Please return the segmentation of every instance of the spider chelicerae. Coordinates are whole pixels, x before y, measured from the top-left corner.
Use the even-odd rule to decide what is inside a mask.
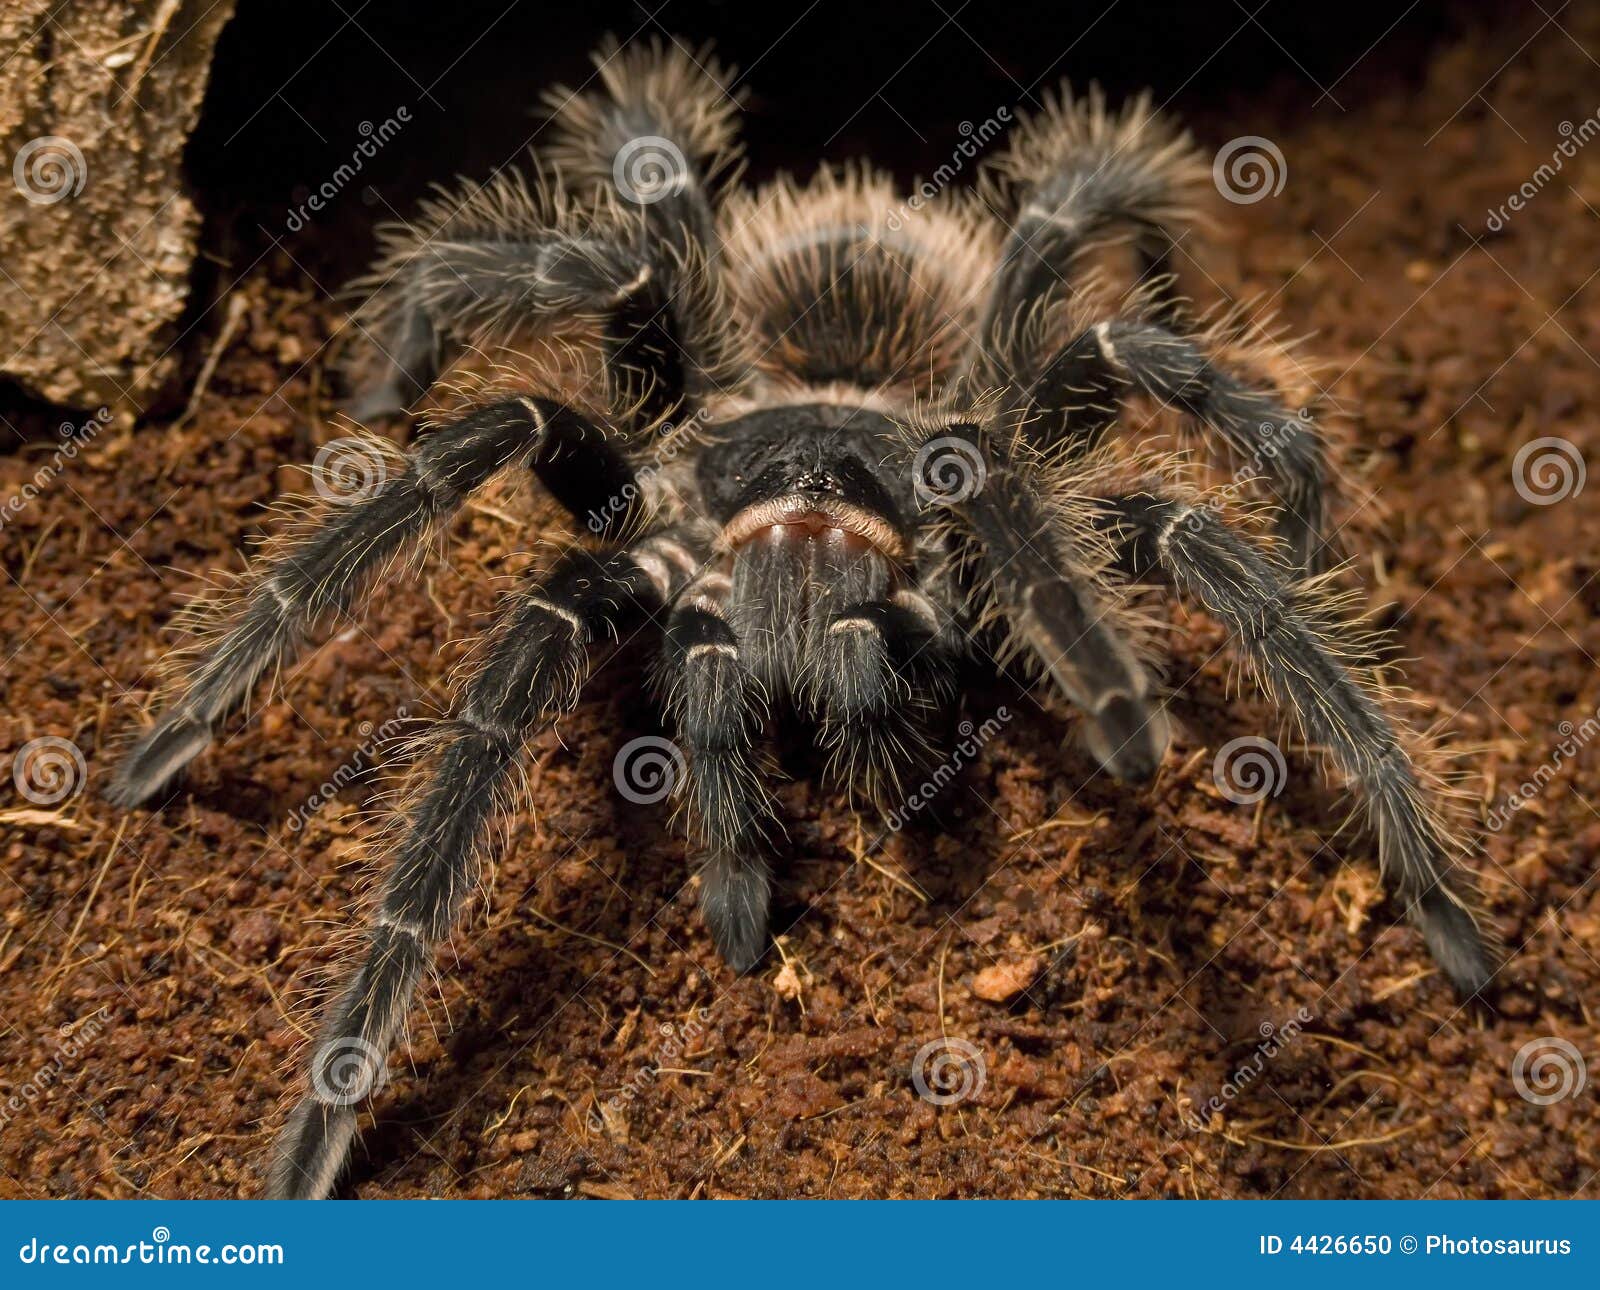
[[[122,761],[109,793],[129,806],[150,798],[211,742],[217,723],[320,625],[356,612],[364,594],[497,476],[529,471],[592,532],[509,598],[422,756],[387,846],[387,874],[359,962],[329,1011],[303,1093],[276,1146],[268,1190],[281,1197],[326,1195],[350,1153],[360,1101],[378,1084],[417,990],[516,801],[529,736],[574,706],[597,646],[641,625],[659,630],[659,686],[686,763],[679,789],[699,863],[700,907],[718,950],[734,970],[748,970],[764,955],[780,824],[761,759],[762,735],[776,713],[808,719],[840,778],[887,810],[953,740],[960,667],[983,656],[1030,665],[1076,708],[1086,749],[1118,781],[1147,781],[1162,760],[1170,734],[1141,607],[1162,586],[1191,599],[1228,628],[1251,673],[1346,783],[1375,834],[1382,872],[1453,984],[1468,996],[1487,985],[1491,959],[1454,866],[1461,849],[1436,778],[1414,756],[1359,634],[1327,590],[1326,449],[1318,423],[1292,410],[1279,351],[1258,331],[1198,324],[1175,288],[1170,262],[1210,174],[1190,141],[1139,100],[1117,112],[1066,92],[1017,127],[974,191],[902,201],[888,179],[862,167],[741,191],[728,74],[704,53],[608,46],[597,56],[603,92],[551,94],[553,142],[529,176],[507,175],[430,201],[414,225],[390,229],[353,329],[351,413],[360,421],[430,403],[432,426],[402,466],[356,500],[328,506],[261,560],[197,649],[159,717]],[[1241,529],[1225,499],[1185,485],[1172,457],[1118,450],[1118,420],[1139,400],[1171,406],[1239,472],[1273,532]],[[1102,289],[1108,258],[1132,262],[1138,286],[1112,297]]]

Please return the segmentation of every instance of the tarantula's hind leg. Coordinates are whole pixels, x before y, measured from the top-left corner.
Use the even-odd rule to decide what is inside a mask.
[[[1456,878],[1455,857],[1462,847],[1443,814],[1436,793],[1408,755],[1376,684],[1348,661],[1354,651],[1341,624],[1283,576],[1283,571],[1209,509],[1147,493],[1106,500],[1106,522],[1122,534],[1126,564],[1138,577],[1161,573],[1229,628],[1263,688],[1293,717],[1309,742],[1323,748],[1360,798],[1378,841],[1381,871],[1423,935],[1429,950],[1464,997],[1483,991],[1494,973],[1489,948]]]
[[[383,568],[420,547],[428,533],[455,512],[467,497],[516,460],[527,460],[541,447],[549,420],[564,411],[558,405],[534,398],[517,398],[483,408],[422,438],[405,466],[360,500],[332,506],[311,533],[268,564],[251,585],[217,640],[206,650],[152,728],[123,757],[106,792],[119,805],[132,806],[150,797],[210,744],[214,725],[245,697],[265,670],[293,655],[314,624],[352,609]],[[363,461],[364,474],[374,474],[375,462]]]
[[[406,412],[420,400],[437,378],[441,367],[442,340],[427,309],[402,289],[394,293],[402,299],[391,308],[385,318],[372,320],[373,332],[362,338],[371,342],[364,370],[358,373],[347,364],[342,373],[347,386],[341,404],[346,415],[361,424]]]
[[[554,138],[547,151],[570,182],[620,198],[623,204],[638,207],[648,231],[680,257],[694,246],[715,254],[716,242],[711,190],[735,168],[740,152],[737,142],[738,93],[729,91],[737,77],[714,58],[708,48],[691,53],[676,42],[653,40],[620,47],[612,40],[593,56],[604,93],[576,93],[560,87],[543,95],[553,114]]]
[[[724,614],[723,602],[731,585],[726,574],[709,570],[688,588],[668,622],[662,670],[668,709],[687,748],[687,775],[682,793],[694,841],[702,853],[700,908],[719,952],[736,972],[747,972],[759,962],[768,945],[771,890],[770,861],[773,839],[779,830],[775,804],[754,761],[754,739],[765,715],[762,695],[741,654],[740,645]]]
[[[1081,253],[1095,242],[1131,229],[1143,281],[1154,291],[1159,315],[1170,322],[1179,313],[1170,264],[1180,228],[1194,221],[1210,173],[1188,133],[1173,127],[1153,109],[1148,96],[1139,97],[1119,113],[1109,112],[1098,86],[1085,98],[1046,96],[1044,110],[1016,128],[1007,151],[985,170],[989,198],[1012,230],[991,297],[982,337],[985,348],[1001,359],[1005,334],[1034,307],[1070,294]]]
[[[525,741],[540,724],[573,707],[585,675],[591,642],[617,635],[626,623],[659,608],[687,577],[677,564],[622,552],[600,558],[582,550],[571,553],[544,579],[513,597],[482,656],[481,665],[441,725],[431,766],[408,810],[361,963],[324,1022],[309,1072],[310,1086],[279,1139],[267,1190],[275,1198],[315,1198],[328,1194],[342,1168],[356,1129],[356,1108],[379,1084],[418,983],[433,961],[433,944],[447,935],[476,877],[492,831],[518,785]]]

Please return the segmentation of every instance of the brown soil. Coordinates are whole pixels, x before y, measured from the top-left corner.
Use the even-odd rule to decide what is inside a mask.
[[[1264,703],[1232,694],[1216,628],[1187,616],[1172,640],[1183,727],[1156,787],[1132,792],[1093,776],[1054,712],[999,684],[975,700],[1016,714],[958,790],[943,831],[913,828],[862,854],[860,827],[842,801],[801,780],[781,791],[792,829],[776,954],[746,980],[718,966],[685,884],[685,852],[658,809],[625,808],[610,785],[613,754],[649,724],[636,648],[606,662],[579,712],[537,743],[532,798],[487,891],[446,953],[440,982],[364,1137],[346,1190],[360,1196],[1540,1196],[1597,1193],[1595,1088],[1544,1106],[1517,1095],[1512,1063],[1528,1041],[1554,1035],[1596,1060],[1600,752],[1586,748],[1482,846],[1484,896],[1509,949],[1494,1011],[1462,1007],[1381,898],[1369,844],[1337,831],[1345,806],[1294,749],[1290,787],[1258,813],[1218,797],[1211,754],[1230,735],[1276,729]],[[160,811],[115,812],[97,796],[118,733],[145,697],[178,595],[264,533],[266,505],[304,479],[288,469],[338,432],[325,418],[317,351],[338,317],[307,290],[253,278],[239,292],[245,314],[190,422],[106,431],[4,527],[2,755],[47,734],[72,740],[88,757],[90,789],[51,808],[9,799],[0,818],[0,1072],[0,1195],[225,1196],[251,1192],[286,1096],[314,985],[371,881],[359,861],[377,786],[368,773],[294,831],[285,820],[397,710],[429,711],[508,574],[562,530],[550,506],[497,498],[460,521],[448,563],[386,595],[368,622],[322,647],[203,760]],[[1484,220],[1594,107],[1592,60],[1551,26],[1497,73],[1521,32],[1442,51],[1422,85],[1346,100],[1344,115],[1264,130],[1272,116],[1197,122],[1212,147],[1240,132],[1270,133],[1290,165],[1282,196],[1226,211],[1236,230],[1204,266],[1310,332],[1389,514],[1359,566],[1403,648],[1423,713],[1478,750],[1469,763],[1482,813],[1553,757],[1563,721],[1578,725],[1600,705],[1596,488],[1546,508],[1524,503],[1509,482],[1518,445],[1560,435],[1600,462],[1594,427],[1600,324],[1589,283],[1600,257],[1600,144],[1590,144],[1491,239]],[[977,1096],[944,1108],[918,1098],[910,1076],[917,1051],[946,1037],[975,1044],[987,1073]],[[1200,1131],[1181,1118],[1248,1070],[1270,1024],[1283,1049]],[[0,462],[0,498],[13,496],[50,455],[37,445]],[[1565,22],[1594,51],[1600,23]]]

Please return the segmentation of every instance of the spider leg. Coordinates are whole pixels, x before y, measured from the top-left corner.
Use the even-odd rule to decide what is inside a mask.
[[[674,418],[683,404],[742,380],[741,338],[731,332],[706,184],[720,162],[705,150],[731,144],[732,99],[694,103],[692,92],[666,107],[650,92],[639,106],[603,73],[619,100],[571,96],[557,112],[558,139],[551,152],[590,193],[578,200],[551,174],[514,171],[423,203],[415,222],[384,227],[379,260],[357,287],[370,293],[356,316],[358,341],[347,354],[352,413],[360,419],[403,410],[433,384],[448,359],[447,347],[517,345],[525,335],[571,339],[596,333],[605,351],[610,413],[646,424]],[[700,99],[721,91],[689,65]]]
[[[553,113],[554,137],[547,150],[569,182],[616,197],[639,213],[643,242],[661,244],[670,256],[679,259],[699,251],[714,256],[717,245],[711,195],[712,185],[737,162],[736,122],[739,110],[738,97],[725,88],[736,78],[705,49],[694,52],[656,40],[620,48],[612,40],[593,56],[603,93],[576,93],[558,88],[543,96]]]
[[[1103,537],[1086,526],[1075,529],[1060,524],[1058,507],[1036,480],[1031,461],[1016,450],[991,444],[978,424],[957,422],[937,429],[924,447],[940,447],[921,463],[935,499],[952,514],[965,571],[985,602],[985,618],[1009,629],[1006,655],[1019,649],[1031,654],[1084,716],[1084,738],[1095,759],[1119,780],[1142,782],[1153,776],[1169,744],[1170,728],[1149,674],[1133,650],[1116,588],[1105,575],[1112,558]],[[939,498],[938,473],[948,452],[961,464],[984,463],[979,486]]]
[[[112,801],[129,807],[150,797],[210,744],[215,724],[245,697],[264,671],[296,653],[309,630],[320,621],[355,611],[362,594],[392,562],[419,549],[425,538],[496,474],[517,461],[535,461],[551,437],[551,426],[579,418],[562,406],[540,398],[517,398],[483,408],[422,438],[405,468],[363,499],[330,509],[317,528],[261,571],[215,643],[206,650],[156,722],[124,756],[106,793]]]
[[[771,889],[770,862],[773,835],[778,831],[776,807],[755,763],[752,744],[764,717],[765,695],[747,665],[723,606],[732,584],[725,573],[709,570],[688,587],[667,623],[662,673],[667,705],[689,753],[683,795],[694,841],[704,856],[700,908],[719,951],[736,972],[753,969],[766,950]]]
[[[880,807],[888,810],[901,794],[901,786],[934,761],[931,724],[948,712],[955,696],[956,640],[930,598],[919,590],[901,589],[891,597],[849,605],[831,618],[810,682],[823,745],[831,750],[831,770],[847,787],[860,788]]]
[[[268,1183],[268,1194],[278,1198],[314,1198],[328,1193],[343,1166],[356,1131],[357,1106],[380,1082],[417,985],[433,962],[433,944],[446,936],[480,868],[493,827],[518,788],[525,742],[536,728],[573,707],[587,672],[591,642],[618,635],[627,624],[659,609],[689,577],[687,549],[678,542],[657,537],[632,550],[600,556],[576,549],[534,586],[513,596],[489,640],[478,671],[462,690],[448,719],[442,722],[431,768],[406,817],[368,938],[365,958],[329,1012],[310,1066],[310,1089],[293,1112],[278,1143]]]
[[[513,236],[396,235],[389,255],[365,282],[376,289],[359,319],[369,344],[360,351],[366,365],[355,375],[347,412],[359,422],[406,410],[434,384],[445,360],[445,340],[517,327],[549,330],[579,317],[606,318],[609,351],[625,361],[641,348],[644,323],[664,306],[657,276],[647,256],[607,234],[550,229],[518,229]],[[608,371],[616,407],[628,407],[636,400],[638,379],[620,367]],[[664,392],[681,387],[681,379],[664,372],[657,382]]]
[[[1029,428],[1034,441],[1046,449],[1062,443],[1078,454],[1097,445],[1111,425],[1123,399],[1136,390],[1174,406],[1216,433],[1244,473],[1263,475],[1278,506],[1277,528],[1296,567],[1306,572],[1325,566],[1329,555],[1323,533],[1325,502],[1325,444],[1313,425],[1286,407],[1279,393],[1216,365],[1198,341],[1151,322],[1119,320],[1099,323],[1066,345],[1048,361],[1028,391],[1029,409],[1036,416]]]
[[[1486,987],[1493,971],[1483,933],[1453,879],[1454,857],[1461,845],[1440,812],[1432,792],[1407,753],[1374,683],[1347,664],[1338,628],[1269,558],[1207,509],[1146,493],[1106,500],[1107,521],[1121,531],[1127,568],[1137,577],[1160,572],[1229,628],[1264,689],[1292,714],[1311,742],[1325,748],[1335,766],[1354,788],[1377,835],[1381,869],[1423,935],[1431,954],[1465,997]]]
[[[1176,228],[1193,220],[1196,195],[1209,175],[1189,135],[1170,126],[1142,95],[1119,113],[1110,113],[1097,86],[1083,99],[1047,97],[1044,111],[1021,124],[1006,153],[987,169],[991,192],[1007,211],[1012,230],[996,280],[981,335],[989,352],[1004,363],[1018,336],[1018,326],[1032,311],[1069,294],[1075,267],[1085,249],[1122,229],[1131,229],[1142,282],[1148,285],[1158,316],[1175,322],[1179,309],[1171,263]]]
[[[675,419],[684,407],[697,408],[705,398],[741,384],[747,377],[746,338],[733,329],[734,307],[723,279],[713,198],[730,171],[737,171],[738,96],[725,88],[736,78],[704,48],[695,52],[654,40],[621,48],[611,41],[595,53],[596,73],[604,92],[576,94],[559,88],[543,96],[553,113],[553,137],[546,151],[568,183],[610,214],[617,232],[651,268],[649,283],[623,303],[610,323],[610,369],[628,384],[626,392],[659,420]]]

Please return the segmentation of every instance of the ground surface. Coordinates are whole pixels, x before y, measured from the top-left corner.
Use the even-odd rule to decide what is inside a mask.
[[[539,741],[532,799],[487,892],[445,956],[441,983],[367,1129],[346,1191],[363,1196],[1594,1196],[1600,1160],[1594,1083],[1546,1105],[1519,1096],[1513,1066],[1530,1041],[1561,1038],[1592,1066],[1600,1052],[1593,1006],[1600,983],[1599,750],[1557,751],[1600,703],[1596,486],[1551,506],[1529,505],[1512,486],[1513,453],[1532,438],[1558,436],[1596,458],[1600,141],[1577,153],[1488,239],[1485,220],[1592,111],[1600,28],[1575,15],[1439,52],[1422,84],[1344,99],[1345,113],[1198,122],[1210,148],[1243,131],[1271,135],[1289,166],[1281,196],[1225,210],[1235,229],[1203,261],[1217,283],[1270,302],[1331,364],[1323,382],[1369,456],[1364,477],[1391,512],[1360,570],[1397,633],[1423,714],[1477,747],[1474,812],[1487,817],[1516,783],[1558,764],[1533,802],[1483,834],[1482,887],[1509,948],[1495,1011],[1460,1007],[1378,892],[1370,845],[1336,832],[1345,808],[1304,750],[1291,749],[1289,786],[1258,813],[1216,793],[1211,756],[1229,736],[1276,729],[1261,701],[1233,697],[1217,630],[1180,618],[1172,678],[1192,678],[1175,747],[1154,789],[1132,793],[1094,776],[1053,715],[1001,685],[973,700],[1015,714],[957,789],[946,832],[913,829],[868,847],[844,803],[801,781],[782,791],[792,830],[777,955],[742,981],[720,968],[694,912],[682,851],[657,808],[627,807],[610,787],[615,750],[649,725],[635,649],[607,663],[581,710]],[[463,519],[449,564],[384,596],[371,620],[320,649],[201,762],[188,786],[157,812],[116,813],[96,796],[118,732],[147,695],[177,595],[263,532],[264,511],[328,437],[316,350],[340,317],[306,290],[255,276],[236,290],[244,311],[193,418],[181,426],[102,431],[4,525],[0,595],[0,760],[43,735],[71,740],[87,759],[89,790],[43,807],[11,793],[0,821],[0,1114],[0,1196],[224,1196],[253,1191],[267,1134],[277,1125],[313,987],[367,885],[360,846],[379,780],[368,772],[291,828],[336,765],[369,765],[373,730],[443,701],[442,674],[491,611],[497,582],[558,532],[553,512],[506,498]],[[957,1039],[972,1044],[985,1077],[967,1099],[937,1107],[912,1082],[918,1050]],[[38,443],[0,461],[0,497],[13,497],[51,455]],[[1185,1120],[1215,1096],[1222,1108],[1197,1130]]]

